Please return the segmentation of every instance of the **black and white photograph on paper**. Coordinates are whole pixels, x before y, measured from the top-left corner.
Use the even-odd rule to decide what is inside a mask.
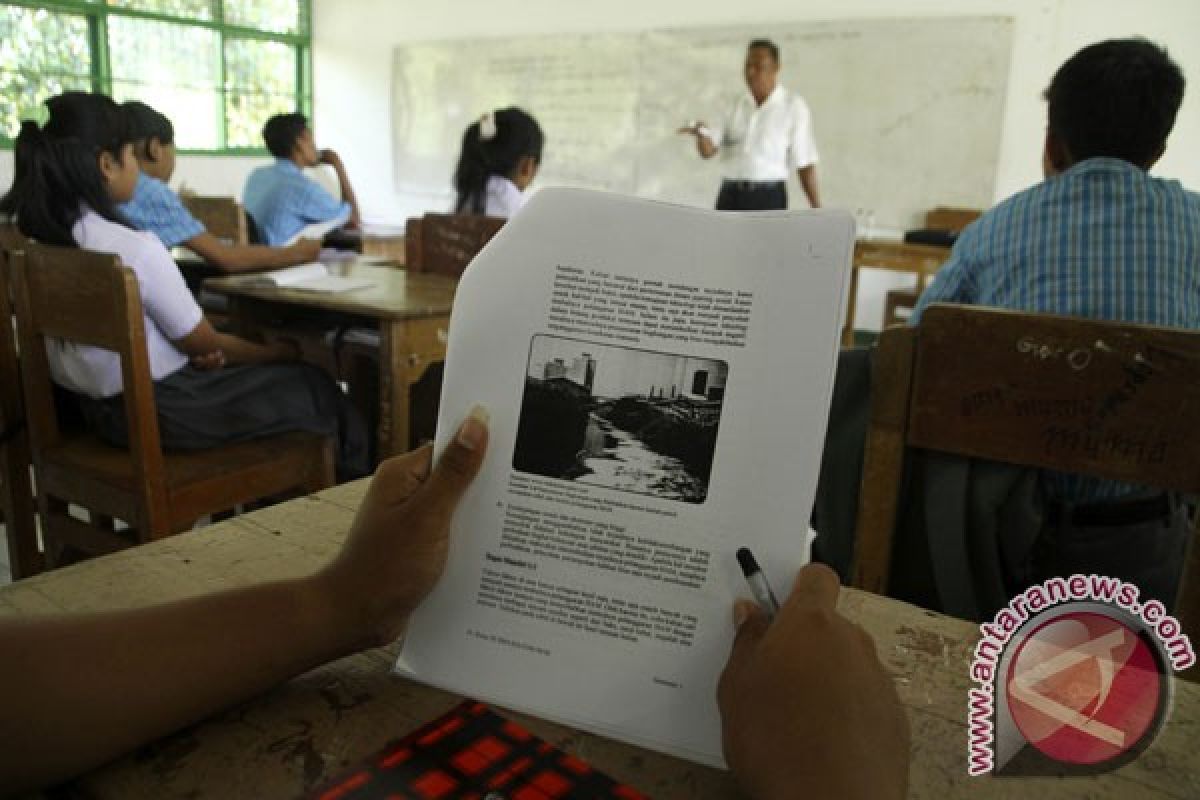
[[[728,374],[726,361],[599,344],[549,335],[537,335],[532,338],[512,467],[518,471],[684,502],[703,503],[707,494]]]

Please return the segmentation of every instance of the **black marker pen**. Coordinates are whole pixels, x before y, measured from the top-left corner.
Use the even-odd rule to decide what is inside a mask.
[[[779,608],[776,598],[765,576],[750,550],[744,546],[736,551],[736,557],[753,595],[754,599],[767,615],[768,619],[773,619]]]

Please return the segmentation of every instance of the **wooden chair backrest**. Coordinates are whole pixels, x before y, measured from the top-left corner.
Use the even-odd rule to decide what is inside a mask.
[[[142,306],[136,276],[115,256],[76,249],[29,244],[25,250],[11,255],[10,263],[22,361],[24,395],[34,467],[39,465],[41,453],[64,440],[58,421],[45,343],[48,338],[116,351],[121,361],[124,403],[129,436],[129,450],[147,514],[161,515],[167,498],[156,407],[146,344]]]
[[[0,246],[0,444],[12,435],[16,427],[24,424],[24,416],[22,407],[19,368],[16,346],[13,311],[8,270],[8,250]]]
[[[27,240],[14,223],[10,221],[0,222],[0,250],[7,251],[17,250],[21,249]]]
[[[982,211],[977,209],[967,209],[944,207],[938,207],[926,213],[925,227],[929,229],[959,232],[982,215]]]
[[[204,225],[208,232],[219,239],[226,240],[235,245],[245,245],[249,241],[246,218],[241,205],[232,197],[187,195],[180,196],[184,206]]]
[[[16,343],[8,264],[8,248],[0,245],[0,513],[4,523],[11,576],[15,580],[40,572],[44,565],[38,543],[34,518],[32,490],[29,479],[30,454],[22,396],[20,368]]]
[[[406,268],[412,271],[428,272],[456,277],[460,276],[468,264],[502,227],[506,220],[500,218],[480,216],[441,214],[426,214],[422,219],[409,219],[405,234],[406,244]]]
[[[872,405],[861,487],[853,586],[886,594],[905,447],[911,447],[1158,487],[1190,494],[1200,492],[1200,331],[1195,331],[935,303],[926,310],[917,328],[893,328],[882,333],[872,377]],[[1180,606],[1200,602],[1200,589],[1189,566]]]

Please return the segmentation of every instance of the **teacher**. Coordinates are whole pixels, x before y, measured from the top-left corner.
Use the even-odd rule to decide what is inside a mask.
[[[811,208],[820,207],[816,173],[817,153],[808,105],[800,95],[789,92],[777,82],[780,63],[778,46],[766,39],[755,39],[748,44],[744,70],[748,91],[739,98],[726,118],[724,128],[715,130],[699,121],[678,131],[694,135],[698,152],[706,160],[721,151],[728,151],[725,175],[717,200],[717,210],[744,211],[788,208],[787,183],[790,172],[795,169]]]

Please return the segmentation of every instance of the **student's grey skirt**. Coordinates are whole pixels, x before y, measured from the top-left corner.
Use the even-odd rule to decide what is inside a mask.
[[[206,371],[187,366],[154,384],[162,446],[167,450],[195,450],[292,431],[305,431],[336,436],[336,463],[339,482],[370,474],[369,440],[364,422],[329,375],[314,365],[299,363],[276,363],[238,366]],[[128,446],[128,435],[123,395],[101,399],[81,398],[84,417],[100,437],[117,446]]]

